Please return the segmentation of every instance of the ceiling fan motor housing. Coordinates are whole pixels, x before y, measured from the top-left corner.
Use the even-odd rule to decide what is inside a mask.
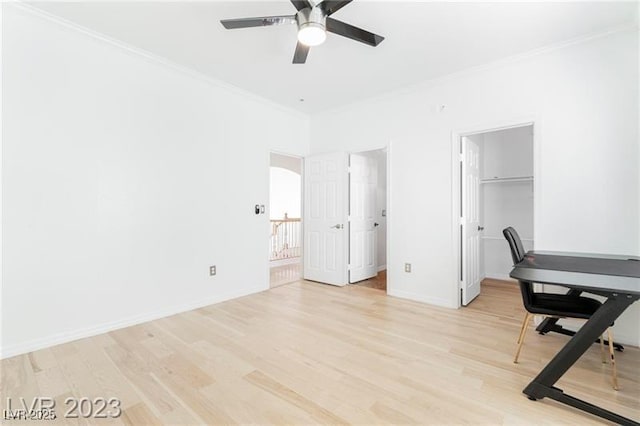
[[[296,16],[296,20],[298,25],[298,29],[301,30],[307,27],[314,27],[319,28],[326,31],[326,12],[319,7],[315,7],[311,8],[305,8],[299,11]]]
[[[305,63],[311,47],[320,46],[327,38],[327,33],[335,34],[374,47],[384,40],[384,37],[378,35],[333,18],[333,14],[354,0],[290,0],[298,12],[294,15],[287,15],[230,19],[221,20],[222,25],[227,29],[232,29],[270,26],[296,23],[298,27],[296,48],[292,63],[301,64]]]

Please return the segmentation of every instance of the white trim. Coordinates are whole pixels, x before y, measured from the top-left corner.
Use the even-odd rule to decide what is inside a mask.
[[[248,97],[284,111],[308,118],[317,113],[332,111],[337,111],[366,103],[375,102],[393,97],[411,93],[422,88],[429,88],[447,81],[478,72],[498,68],[533,57],[621,32],[632,30],[638,31],[638,23],[627,23],[599,32],[580,36],[553,44],[503,58],[495,61],[454,72],[389,91],[380,94],[341,105],[318,110],[308,114],[252,93],[231,84],[212,78],[207,75],[145,50],[120,41],[38,8],[21,0],[15,0],[3,3],[3,5],[11,4],[25,11],[83,33],[89,36],[145,58],[208,83]]]
[[[67,28],[81,33],[91,38],[105,43],[134,55],[138,56],[177,72],[191,77],[215,87],[226,90],[235,94],[264,104],[275,109],[308,119],[310,115],[303,112],[286,106],[255,94],[232,84],[214,78],[156,54],[146,50],[123,42],[83,26],[50,13],[30,4],[25,3],[21,0],[11,2],[3,3],[3,6],[10,4],[15,7],[26,12]]]
[[[275,260],[268,260],[267,267],[267,281],[271,287],[271,278],[270,274],[271,268],[298,263],[300,264],[300,274],[301,280],[304,276],[304,193],[305,163],[305,156],[285,152],[270,148],[268,152],[266,173],[268,184],[268,196],[266,214],[268,219],[270,219],[271,199],[271,176],[270,172],[271,164],[271,155],[273,154],[297,158],[300,162],[300,220],[300,229],[302,241],[300,252],[300,256],[295,258]],[[270,241],[271,229],[270,222],[267,220],[267,241]],[[270,259],[271,249],[269,246],[265,258]]]
[[[459,234],[460,224],[459,214],[460,210],[461,185],[459,168],[460,158],[459,154],[461,138],[465,136],[528,126],[533,126],[533,235],[533,243],[539,240],[536,225],[539,221],[541,208],[541,178],[541,143],[540,138],[542,121],[540,117],[516,117],[507,120],[475,125],[460,129],[451,132],[452,198],[452,233],[454,268],[452,275],[456,284],[453,288],[453,296],[458,308],[462,306],[459,296],[462,283],[460,272],[460,238]]]
[[[415,293],[398,290],[392,290],[387,287],[387,295],[404,299],[425,303],[431,305],[449,308],[455,308],[459,307],[455,304],[452,304],[450,300],[440,298],[426,297],[422,294]]]
[[[65,343],[97,335],[170,316],[218,303],[267,290],[262,286],[232,292],[174,306],[159,309],[154,311],[120,320],[108,322],[98,325],[78,329],[54,334],[46,337],[33,339],[13,345],[4,346],[0,350],[0,359],[7,358]]]
[[[482,240],[490,240],[490,241],[494,240],[498,240],[504,242],[504,237],[483,236],[482,236],[481,239]],[[521,238],[521,241],[525,242],[532,242],[535,240],[526,238]]]
[[[298,263],[300,264],[300,279],[304,279],[304,163],[305,155],[293,154],[275,149],[269,149],[267,165],[267,180],[269,183],[269,199],[267,205],[267,217],[271,219],[271,154],[282,155],[300,160],[300,236],[302,239],[300,249],[300,257],[295,257],[290,259],[270,260],[267,265],[267,281],[271,288],[271,268]],[[271,237],[271,222],[266,222],[269,224],[267,228],[267,242]],[[267,259],[271,258],[271,246],[267,252]]]
[[[453,131],[451,135],[450,150],[451,148],[451,193],[453,194],[451,198],[451,210],[452,214],[451,231],[452,247],[451,258],[454,259],[451,275],[454,278],[450,298],[456,309],[462,306],[461,299],[462,277],[461,258],[460,254],[462,233],[461,232],[461,174],[463,158],[461,151],[461,135]]]
[[[533,182],[533,177],[531,176],[525,176],[523,177],[514,177],[492,178],[486,178],[480,179],[480,184],[502,183],[517,182]]]
[[[571,39],[510,56],[487,63],[475,66],[458,71],[446,74],[393,90],[334,107],[318,110],[313,113],[338,112],[349,109],[355,106],[381,102],[385,100],[418,92],[424,89],[428,89],[449,81],[454,81],[459,78],[471,75],[477,72],[488,71],[501,68],[505,66],[521,62],[530,58],[553,52],[559,50],[622,32],[629,31],[638,31],[637,24],[633,23],[627,23],[599,32],[576,37]]]
[[[387,267],[386,263],[385,265],[380,265],[377,267],[377,271],[379,272],[386,271]]]
[[[3,111],[2,106],[3,102],[0,102],[0,241],[4,241],[3,236],[3,216],[2,214],[3,210],[2,206],[3,194],[3,181],[2,176],[4,176],[2,167],[3,161],[3,151],[2,147],[4,147],[2,137],[3,133]],[[4,244],[0,244],[0,312],[2,309],[2,303],[3,275],[3,248]],[[3,69],[2,42],[2,35],[4,32],[0,29],[0,82],[2,82]],[[3,21],[3,5],[0,3],[0,28]],[[2,334],[3,326],[3,317],[5,316],[0,313],[0,335]],[[2,100],[2,88],[3,84],[0,84],[0,100]],[[2,339],[0,336],[0,347],[2,344]]]
[[[536,131],[535,126],[539,121],[539,119],[529,116],[525,116],[521,117],[514,117],[510,119],[495,121],[488,123],[479,123],[467,126],[456,131],[459,137],[472,135],[476,134],[493,132],[529,126],[534,126],[534,138]],[[535,178],[535,172],[533,177]]]
[[[488,272],[490,273],[486,273],[484,278],[489,279],[501,280],[506,281],[515,282],[513,283],[517,282],[507,274],[500,273],[496,273]]]
[[[389,208],[392,206],[392,195],[393,193],[391,184],[392,166],[391,168],[392,148],[394,143],[393,140],[389,140],[385,148],[386,156],[386,204],[385,208],[386,212],[386,242],[385,246],[386,254],[386,262],[385,269],[387,265],[393,265],[391,254],[391,240],[390,236],[393,235],[392,230],[392,209]],[[391,280],[390,274],[387,273],[386,280],[386,294],[391,296],[393,284]]]
[[[272,260],[269,261],[269,269],[277,267],[289,265],[294,264],[298,264],[302,265],[302,256],[297,257],[287,258],[282,259]]]

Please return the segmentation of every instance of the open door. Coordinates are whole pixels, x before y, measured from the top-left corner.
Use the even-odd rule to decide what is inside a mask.
[[[349,226],[349,282],[353,283],[377,276],[377,223],[375,223],[376,213],[377,169],[377,160],[369,156],[358,154],[350,154],[350,163]]]
[[[305,158],[304,195],[304,248],[303,252],[304,260],[304,279],[340,286],[347,284],[348,231],[347,227],[348,185],[348,155],[342,152],[309,156]]]
[[[469,138],[462,137],[462,177],[461,182],[462,200],[462,222],[462,304],[467,306],[480,292],[480,233],[481,229],[479,221],[480,211],[480,202],[479,198],[480,186],[479,177],[480,173],[479,166],[479,146]]]

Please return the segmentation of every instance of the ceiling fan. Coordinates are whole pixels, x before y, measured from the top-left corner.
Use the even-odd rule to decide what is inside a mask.
[[[297,24],[298,30],[298,40],[293,59],[293,64],[305,64],[311,46],[321,45],[325,40],[327,31],[374,47],[383,41],[384,37],[372,33],[333,18],[330,16],[354,0],[290,0],[298,12],[294,15],[272,16],[221,20],[222,25],[227,29],[232,29],[289,24]]]

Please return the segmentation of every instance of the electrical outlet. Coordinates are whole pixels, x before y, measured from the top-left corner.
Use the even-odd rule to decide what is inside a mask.
[[[217,270],[216,265],[212,265],[214,266],[210,266],[209,270],[210,276],[215,276],[217,274]]]
[[[405,263],[404,267],[404,271],[407,273],[411,273],[411,263]]]

